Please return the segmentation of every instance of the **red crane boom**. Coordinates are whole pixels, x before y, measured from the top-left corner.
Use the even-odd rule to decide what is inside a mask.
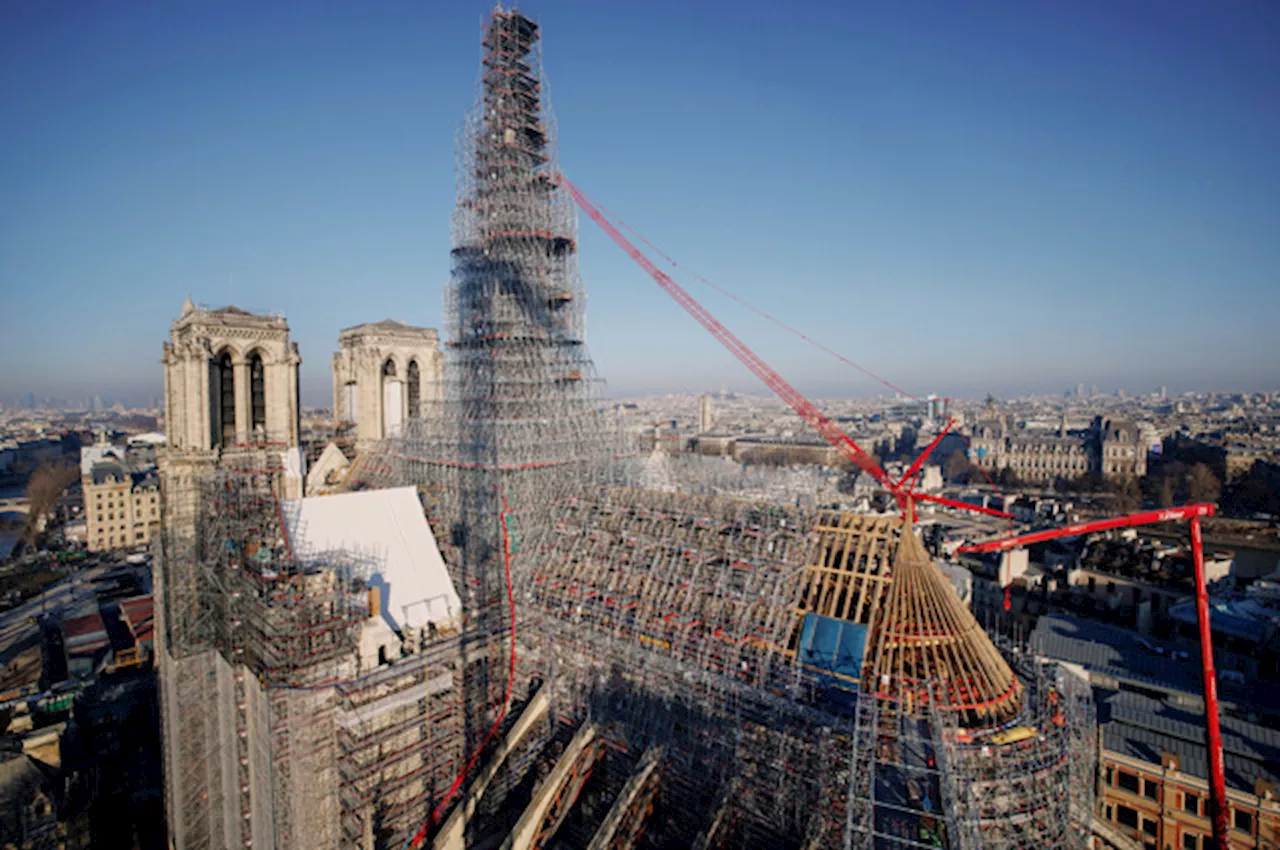
[[[685,290],[657,266],[625,237],[576,186],[560,172],[554,178],[570,194],[581,209],[621,248],[639,265],[683,308],[763,382],[848,459],[896,495],[900,492],[886,472],[828,417],[802,395],[720,322]]]
[[[1095,532],[1189,519],[1193,559],[1205,710],[1205,737],[1209,760],[1210,809],[1214,846],[1218,850],[1228,850],[1228,815],[1220,719],[1211,636],[1209,604],[1204,565],[1201,519],[1215,515],[1216,507],[1209,503],[1200,503],[1077,524],[958,547],[958,552],[985,553],[1005,551],[1019,546]]]
[[[1045,541],[1095,532],[1215,515],[1214,504],[1194,504],[1185,506],[1131,514],[1126,516],[1075,524],[1047,530],[958,547],[958,552],[981,553],[995,552]]]
[[[828,417],[793,387],[720,322],[704,307],[624,236],[602,211],[594,204],[562,173],[556,173],[555,179],[570,195],[581,209],[621,248],[657,282],[675,301],[844,456],[893,494],[905,512],[909,496],[919,501],[926,501],[1007,519],[1013,518],[1009,513],[914,491],[907,488],[908,475],[896,484],[881,467]],[[911,474],[916,471],[941,438],[941,433],[912,467]]]

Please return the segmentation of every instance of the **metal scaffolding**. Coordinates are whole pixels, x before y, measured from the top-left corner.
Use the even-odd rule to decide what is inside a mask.
[[[299,553],[285,525],[279,497],[281,469],[273,451],[245,449],[173,481],[155,579],[161,614],[160,676],[170,824],[176,847],[281,846],[376,847],[390,835],[410,834],[446,791],[459,769],[462,750],[459,666],[468,642],[459,634],[407,635],[401,660],[362,670],[357,641],[367,614],[369,557],[347,552]]]
[[[1007,753],[988,736],[1025,726],[1057,741],[1040,709],[1040,685],[1022,683],[900,520],[818,511],[833,482],[821,473],[750,470],[712,460],[655,454],[639,458],[609,418],[586,346],[573,208],[553,180],[554,140],[542,102],[537,25],[523,15],[498,8],[484,31],[481,90],[460,135],[453,278],[444,297],[448,340],[440,402],[359,460],[350,481],[355,488],[416,485],[467,611],[464,632],[486,636],[461,673],[467,754],[479,751],[510,718],[515,697],[541,685],[552,695],[552,717],[544,733],[523,738],[519,756],[507,755],[475,804],[444,800],[468,817],[469,840],[527,846],[598,846],[605,824],[653,847],[800,847],[951,846],[1015,847],[993,826],[1014,816],[990,808],[1036,783],[1021,737]],[[1068,806],[1068,788],[1060,784],[1056,801],[1045,793],[1039,844],[1083,847],[1070,831],[1089,816]],[[1010,786],[988,794],[981,782],[984,755],[962,746],[962,733],[1007,758]],[[1044,782],[1065,782],[1088,756],[1060,748],[1066,766]],[[1064,728],[1088,728],[1082,705],[1070,704]],[[975,809],[966,796],[996,801]]]
[[[427,395],[440,401],[424,405],[423,421],[407,423],[402,436],[361,460],[351,479],[360,487],[412,482],[437,495],[432,524],[453,549],[450,564],[471,625],[494,635],[483,656],[465,676],[468,749],[478,746],[509,698],[508,648],[498,627],[510,621],[506,576],[530,571],[529,557],[548,531],[547,513],[537,510],[574,491],[601,461],[618,451],[601,402],[600,384],[585,348],[584,295],[578,276],[576,216],[571,202],[550,181],[556,152],[542,107],[537,25],[521,14],[493,12],[483,38],[482,78],[475,107],[463,124],[458,143],[457,204],[452,220],[453,276],[445,294],[446,347],[443,388]]]
[[[296,553],[276,497],[280,471],[270,452],[235,451],[166,494],[166,529],[156,591],[164,596],[162,674],[170,807],[179,846],[377,847],[438,841],[437,846],[862,847],[1081,847],[1088,820],[1090,712],[1086,694],[1054,668],[991,644],[902,520],[819,510],[831,482],[824,473],[745,470],[716,461],[635,454],[610,417],[587,350],[573,206],[554,181],[554,132],[543,106],[537,24],[498,7],[484,30],[481,89],[460,134],[452,277],[445,296],[447,343],[442,386],[424,394],[423,414],[359,459],[347,480],[353,489],[414,485],[465,609],[457,634],[404,632],[401,658],[367,667],[360,654],[368,588],[353,553]],[[544,707],[521,726],[523,701]]]

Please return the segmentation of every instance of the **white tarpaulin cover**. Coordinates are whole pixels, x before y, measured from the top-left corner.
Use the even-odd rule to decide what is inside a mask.
[[[395,629],[446,623],[460,617],[461,605],[413,486],[310,497],[282,502],[282,511],[294,550],[303,564],[323,564],[343,560],[364,567],[371,586],[380,589],[384,619]]]

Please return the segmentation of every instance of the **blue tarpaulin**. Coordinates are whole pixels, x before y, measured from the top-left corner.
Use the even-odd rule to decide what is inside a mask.
[[[800,639],[800,661],[813,672],[827,672],[843,678],[833,679],[824,683],[852,689],[861,676],[867,633],[867,627],[845,621],[810,613],[805,616]]]

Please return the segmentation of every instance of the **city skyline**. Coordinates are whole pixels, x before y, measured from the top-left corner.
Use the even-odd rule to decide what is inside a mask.
[[[1267,153],[1280,142],[1277,14],[1263,7],[1228,12],[1193,3],[1126,7],[1096,3],[1049,11],[1000,2],[956,9],[797,12],[755,5],[603,9],[547,1],[532,10],[553,34],[547,70],[561,134],[561,166],[587,191],[682,262],[912,392],[964,396],[1060,392],[1081,383],[1131,392],[1272,389],[1280,358],[1267,326],[1280,301],[1270,277],[1280,250],[1268,237],[1280,222],[1280,173]],[[439,328],[453,198],[453,135],[470,99],[478,27],[487,3],[428,10],[395,3],[375,8],[64,9],[10,6],[0,12],[0,97],[12,128],[0,144],[0,279],[9,301],[0,336],[0,399],[53,396],[151,399],[160,393],[159,347],[187,292],[197,301],[283,312],[301,349],[303,403],[330,404],[329,362],[341,328],[386,318]],[[589,294],[588,343],[612,396],[729,386],[748,392],[763,390],[587,221],[581,225],[583,279]],[[683,276],[691,291],[804,392],[868,397],[888,392]]]

